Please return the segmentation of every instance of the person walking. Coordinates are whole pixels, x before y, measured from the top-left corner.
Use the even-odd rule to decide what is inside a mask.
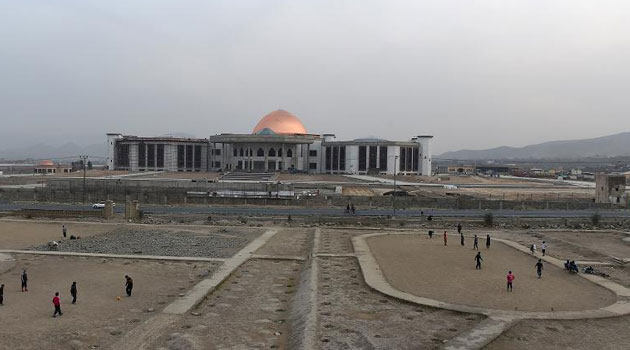
[[[55,296],[53,298],[52,302],[54,306],[54,312],[53,317],[57,317],[57,313],[60,316],[64,315],[63,314],[61,310],[60,300],[59,296],[59,292],[55,292]]]
[[[444,231],[443,238],[444,242],[444,246],[447,246],[448,237],[447,236],[447,231]]]
[[[473,249],[478,251],[479,250],[478,245],[478,237],[475,233],[474,238],[474,244]]]
[[[356,211],[355,207],[353,203],[351,203],[351,211],[353,215],[354,213],[355,215]]]
[[[547,245],[545,241],[543,241],[541,247],[541,251],[543,256],[545,256],[546,252]]]
[[[70,289],[70,293],[73,299],[72,302],[72,304],[74,304],[76,303],[77,295],[77,287],[76,282],[73,282]]]
[[[476,265],[475,269],[481,269],[481,262],[483,259],[480,252],[477,252],[476,257],[475,255]]]
[[[489,249],[491,244],[491,239],[489,234],[487,234],[486,242],[486,246],[488,250]]]
[[[21,286],[22,292],[28,291],[27,285],[28,281],[28,278],[26,269],[24,269],[21,275]]]
[[[461,234],[462,232],[462,227],[461,223],[458,223],[457,228],[458,233]]]
[[[125,282],[126,292],[129,298],[130,297],[132,292],[133,286],[133,281],[131,277],[127,275],[125,275],[126,283]]]
[[[513,290],[513,282],[515,278],[515,277],[512,273],[512,271],[509,271],[507,277],[507,291],[510,292]]]
[[[3,305],[3,300],[4,288],[4,284],[1,284],[0,287],[0,305]]]
[[[65,239],[67,235],[67,231],[65,225],[62,225],[62,231],[64,240]]]
[[[348,203],[346,207],[346,213],[349,214],[350,212],[350,204]]]
[[[534,255],[536,250],[536,245],[534,242],[530,247],[531,254]]]
[[[542,260],[540,259],[538,259],[538,261],[535,265],[537,272],[538,278],[540,279],[542,274],[543,266]]]
[[[430,239],[432,239],[434,232],[433,230],[429,230],[428,233],[429,240]]]
[[[460,231],[460,238],[461,246],[464,246],[465,244],[465,240],[464,236]]]

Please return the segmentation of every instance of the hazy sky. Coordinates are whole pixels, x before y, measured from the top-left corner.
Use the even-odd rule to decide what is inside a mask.
[[[418,134],[435,134],[435,152],[506,145],[518,146],[550,140],[592,137],[630,130],[630,1],[581,0],[469,1],[460,0],[406,1],[299,1],[211,1],[113,0],[101,1],[0,0],[0,148],[36,142],[91,144],[104,141],[106,132],[152,135],[181,132],[203,137],[220,132],[250,132],[260,117],[279,107],[298,115],[311,133],[335,133],[342,138],[373,136],[403,140]]]

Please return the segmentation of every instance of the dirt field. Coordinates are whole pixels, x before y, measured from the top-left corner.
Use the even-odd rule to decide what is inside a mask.
[[[0,307],[0,324],[1,332],[0,349],[84,349],[93,346],[104,348],[115,341],[122,335],[152,315],[149,309],[160,310],[209,271],[214,269],[215,264],[197,263],[168,263],[127,260],[52,257],[17,255],[17,267],[1,275],[0,282],[5,284],[4,306]],[[63,316],[52,319],[53,308],[51,301],[55,291],[59,291],[61,295]],[[20,293],[20,273],[22,268],[26,268],[29,274],[29,292]],[[124,277],[127,273],[134,279],[134,290],[131,298],[124,296]],[[78,303],[72,306],[69,291],[72,280],[78,283]],[[122,297],[120,301],[115,300],[118,295]]]
[[[534,349],[547,350],[565,349],[578,350],[591,350],[595,349],[616,350],[626,350],[630,341],[630,334],[627,330],[630,318],[629,316],[611,318],[567,321],[563,320],[523,320],[488,345],[483,349],[490,350],[503,350],[507,349],[524,350]]]
[[[482,239],[479,240],[484,261],[482,270],[475,270],[474,257],[476,253],[472,248],[472,239],[467,237],[466,247],[460,246],[459,235],[451,235],[449,245],[444,248],[442,236],[430,240],[425,236],[406,235],[374,236],[368,239],[368,243],[389,282],[396,288],[409,293],[451,303],[499,309],[527,311],[550,311],[594,309],[612,304],[616,301],[616,296],[611,292],[575,275],[570,274],[549,264],[544,264],[543,279],[537,279],[535,268],[536,259],[495,241],[490,250],[486,250]],[[505,277],[508,270],[512,270],[516,277],[514,284],[514,292],[508,294],[505,289]],[[571,298],[566,297],[566,290],[571,290]]]
[[[24,249],[36,245],[45,244],[50,241],[63,239],[62,230],[63,221],[46,223],[42,222],[10,221],[0,220],[0,249]],[[71,235],[78,235],[85,237],[101,234],[111,231],[116,226],[87,223],[66,223],[67,233],[68,237]]]

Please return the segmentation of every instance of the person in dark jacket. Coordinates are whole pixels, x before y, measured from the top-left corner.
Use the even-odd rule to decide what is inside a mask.
[[[26,269],[24,269],[21,275],[21,286],[22,292],[28,291],[27,285],[28,281],[28,277],[27,274]]]
[[[491,239],[489,234],[487,234],[486,245],[487,249],[489,249],[491,244]]]
[[[133,286],[133,281],[131,277],[127,275],[125,275],[126,282],[125,284],[126,288],[126,292],[129,297],[130,297],[132,292]]]
[[[475,257],[476,263],[476,269],[481,269],[481,261],[483,260],[481,256],[480,252],[478,252]]]
[[[0,287],[0,305],[3,305],[3,300],[4,288],[4,284],[1,284]]]
[[[70,293],[73,299],[72,302],[72,304],[74,304],[76,303],[77,295],[77,286],[76,282],[73,282],[70,289]]]

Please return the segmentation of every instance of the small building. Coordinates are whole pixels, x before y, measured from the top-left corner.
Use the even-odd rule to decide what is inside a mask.
[[[472,165],[437,165],[437,174],[464,175],[471,175],[476,173],[476,167]]]
[[[610,203],[625,206],[627,206],[628,195],[626,192],[626,177],[623,175],[609,174],[601,173],[596,175],[596,203]]]
[[[34,174],[51,174],[68,173],[72,173],[72,166],[68,165],[60,164],[56,164],[51,160],[45,160],[38,163],[34,168]]]

